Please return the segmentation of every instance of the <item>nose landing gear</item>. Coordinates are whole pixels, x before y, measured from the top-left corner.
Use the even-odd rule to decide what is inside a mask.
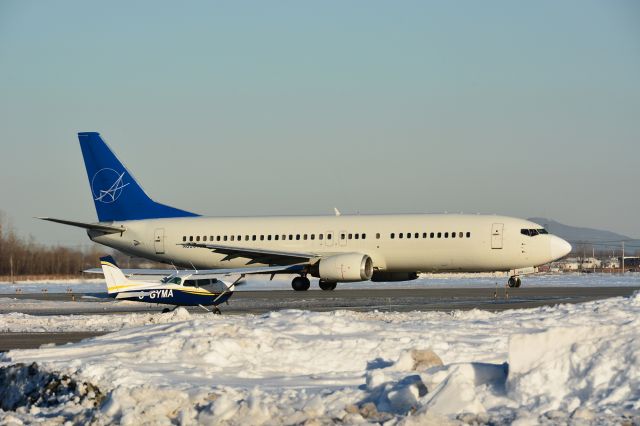
[[[297,276],[299,277],[295,277],[292,281],[292,286],[293,290],[298,291],[305,291],[309,289],[310,287],[310,280],[305,276]]]
[[[519,288],[521,285],[521,280],[519,276],[512,276],[508,279],[508,283],[507,284],[509,288]]]

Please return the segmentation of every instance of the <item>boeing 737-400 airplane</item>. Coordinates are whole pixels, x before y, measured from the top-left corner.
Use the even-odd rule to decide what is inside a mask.
[[[90,223],[51,218],[42,219],[86,229],[91,240],[131,255],[184,267],[209,269],[220,268],[241,270],[269,265],[269,273],[290,273],[295,264],[297,273],[291,284],[294,290],[303,291],[310,287],[308,276],[318,277],[321,290],[334,290],[338,282],[377,281],[402,281],[415,279],[422,272],[470,272],[503,271],[509,273],[508,286],[520,287],[520,275],[534,272],[537,266],[559,259],[570,252],[571,245],[559,237],[549,234],[541,225],[525,220],[505,216],[448,214],[306,216],[284,217],[207,217],[158,203],[151,199],[96,132],[85,132],[78,135],[99,222]]]

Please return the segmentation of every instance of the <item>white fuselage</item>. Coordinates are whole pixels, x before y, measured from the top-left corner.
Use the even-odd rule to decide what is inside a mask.
[[[362,253],[371,257],[376,271],[392,273],[397,272],[431,272],[462,271],[466,272],[505,271],[545,264],[566,255],[571,246],[557,236],[546,234],[531,236],[521,234],[521,229],[541,229],[540,225],[521,219],[494,215],[418,214],[412,215],[365,215],[225,218],[203,217],[139,220],[111,223],[127,229],[121,234],[101,234],[89,231],[90,238],[94,241],[133,255],[185,267],[210,268],[230,268],[247,266],[249,260],[241,257],[225,260],[225,256],[202,248],[188,248],[181,244],[191,242],[244,248],[315,254],[319,257],[340,253]]]

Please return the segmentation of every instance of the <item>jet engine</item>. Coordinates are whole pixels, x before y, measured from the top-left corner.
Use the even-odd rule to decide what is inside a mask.
[[[332,282],[353,282],[370,280],[373,274],[373,261],[369,256],[361,253],[344,253],[330,256],[323,258],[311,267],[311,275],[325,281]]]

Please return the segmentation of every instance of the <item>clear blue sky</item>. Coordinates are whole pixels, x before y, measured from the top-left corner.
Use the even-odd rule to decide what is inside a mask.
[[[82,231],[30,219],[37,214],[88,221],[96,218],[76,136],[77,131],[100,131],[154,199],[207,215],[330,214],[336,205],[345,213],[424,212],[474,212],[549,217],[568,224],[601,228],[640,237],[640,194],[640,3],[635,1],[435,2],[322,1],[241,2],[178,2],[0,1],[0,206],[21,234],[32,234],[45,243],[79,244],[88,241]]]

